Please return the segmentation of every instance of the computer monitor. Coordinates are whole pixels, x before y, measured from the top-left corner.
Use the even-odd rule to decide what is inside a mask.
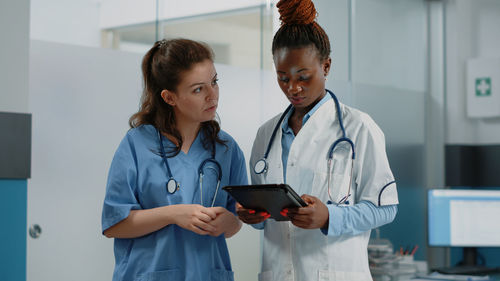
[[[498,170],[500,155],[500,145],[493,144],[485,145],[461,144],[449,144],[445,146],[445,185],[452,187],[469,187],[473,188],[482,187],[500,187],[500,174]]]
[[[464,247],[464,259],[461,265],[468,266],[477,266],[477,251],[476,247],[500,247],[500,190],[456,189],[431,189],[428,193],[428,242],[430,246],[460,247]]]

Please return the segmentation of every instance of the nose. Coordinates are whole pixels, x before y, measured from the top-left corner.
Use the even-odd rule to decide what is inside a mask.
[[[302,87],[297,83],[290,82],[289,84],[288,91],[289,94],[295,95],[302,91]]]
[[[218,100],[219,92],[218,86],[216,85],[212,87],[208,87],[208,92],[206,97],[207,101],[216,100]]]

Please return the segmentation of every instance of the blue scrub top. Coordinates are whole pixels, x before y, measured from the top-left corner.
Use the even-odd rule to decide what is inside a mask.
[[[198,169],[201,163],[212,155],[211,151],[204,148],[202,142],[202,133],[200,132],[187,153],[181,152],[174,157],[168,158],[169,165],[173,176],[180,184],[180,189],[173,194],[167,193],[166,184],[168,179],[166,167],[161,156],[157,131],[152,125],[144,125],[128,131],[115,153],[109,172],[102,216],[102,232],[128,217],[130,210],[148,209],[175,204],[201,204],[209,208],[216,190],[217,180],[214,170],[207,167],[203,179],[203,202],[200,202],[200,194]],[[169,225],[159,230],[139,238],[114,240],[115,266],[113,281],[140,280],[234,280],[228,251],[224,235],[217,237],[197,234],[175,225]],[[214,206],[222,206],[235,213],[235,200],[221,188],[227,185],[243,185],[248,184],[246,167],[243,153],[231,136],[220,130],[219,138],[226,141],[225,145],[217,144],[215,157],[222,167],[222,178]],[[171,151],[174,144],[164,137],[163,142],[166,152]]]

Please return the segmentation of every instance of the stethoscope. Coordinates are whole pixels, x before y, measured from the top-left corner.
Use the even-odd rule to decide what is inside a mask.
[[[211,158],[205,159],[200,165],[198,169],[199,175],[200,201],[203,206],[203,186],[204,168],[213,169],[217,175],[217,184],[213,199],[211,205],[213,207],[216,199],[222,176],[222,171],[221,166],[215,158],[216,150],[215,143],[213,146]],[[168,180],[166,185],[166,189],[168,193],[173,194],[180,189],[180,184],[174,178],[170,169],[164,147],[163,146],[163,140],[164,136],[157,129],[160,147],[161,155],[165,164],[167,172],[167,176]],[[206,166],[211,163],[215,165]],[[212,167],[215,166],[216,168]]]
[[[335,103],[336,111],[342,133],[342,137],[336,140],[331,146],[328,152],[328,160],[327,165],[328,175],[327,179],[328,189],[328,195],[331,203],[335,201],[332,198],[330,190],[331,172],[332,163],[333,155],[335,149],[340,143],[345,142],[349,144],[352,152],[351,163],[350,178],[347,195],[342,198],[337,204],[348,204],[348,199],[351,195],[350,192],[352,181],[354,158],[355,160],[355,150],[353,141],[347,137],[344,126],[339,102],[335,95],[329,89],[325,90],[330,94],[333,99]],[[292,109],[292,105],[289,105],[285,111],[284,111],[274,129],[268,144],[265,152],[264,157],[257,161],[254,166],[254,173],[259,174],[266,173],[268,169],[268,164],[267,159],[273,142],[275,138],[276,134],[288,112]]]

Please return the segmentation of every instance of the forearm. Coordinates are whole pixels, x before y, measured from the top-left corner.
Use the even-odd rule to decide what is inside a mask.
[[[353,206],[340,207],[333,205],[328,205],[330,216],[328,230],[328,235],[336,236],[345,234],[356,235],[377,227],[384,225],[393,221],[397,212],[397,205],[382,206],[378,207],[367,201],[363,201]],[[325,234],[326,230],[322,230]]]
[[[228,228],[224,234],[225,238],[229,238],[236,234],[240,230],[242,226],[242,222],[238,219],[239,218],[231,213],[232,219],[233,220],[230,224]]]
[[[176,205],[170,205],[172,206],[167,206],[143,210],[131,210],[129,216],[125,219],[104,231],[105,236],[109,238],[135,238],[149,234],[162,228],[170,224],[174,223],[172,212]]]

